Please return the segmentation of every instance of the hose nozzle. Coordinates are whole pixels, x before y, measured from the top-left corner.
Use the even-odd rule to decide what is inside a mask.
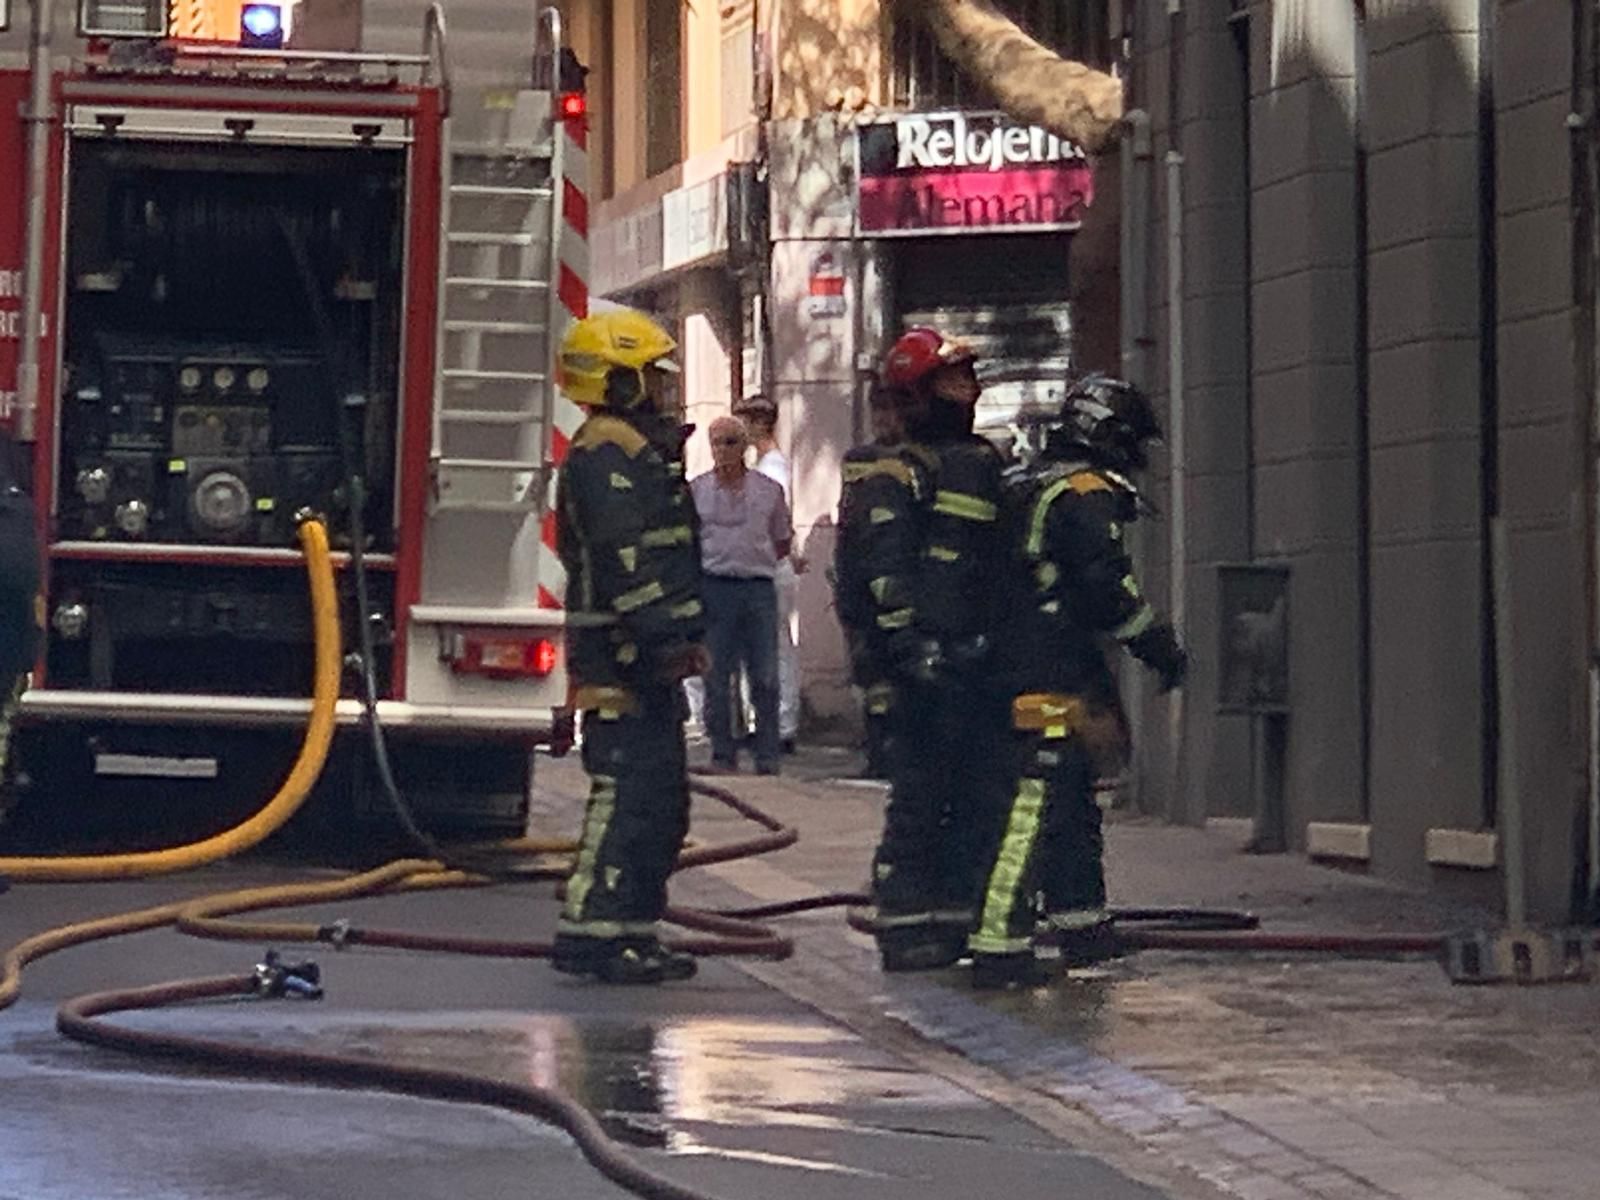
[[[323,998],[324,993],[320,983],[320,969],[315,962],[284,963],[276,950],[268,949],[262,961],[255,966],[255,994],[262,998],[298,998],[314,1000]]]

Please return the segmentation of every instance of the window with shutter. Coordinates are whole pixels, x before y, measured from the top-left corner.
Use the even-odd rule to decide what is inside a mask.
[[[730,135],[754,120],[754,75],[753,62],[755,23],[755,0],[725,0],[721,9],[721,107],[723,136]]]

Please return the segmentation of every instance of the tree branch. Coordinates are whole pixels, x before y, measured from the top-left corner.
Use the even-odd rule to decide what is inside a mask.
[[[1055,54],[983,0],[908,0],[934,34],[945,54],[975,81],[984,86],[1010,116],[1081,144],[1091,155],[1103,152],[1117,141],[1124,109],[1122,82],[1115,77]]]

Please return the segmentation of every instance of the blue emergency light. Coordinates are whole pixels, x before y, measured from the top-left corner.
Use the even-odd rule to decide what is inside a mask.
[[[278,49],[282,47],[284,42],[283,11],[281,5],[264,3],[246,3],[241,10],[240,46],[247,48]]]

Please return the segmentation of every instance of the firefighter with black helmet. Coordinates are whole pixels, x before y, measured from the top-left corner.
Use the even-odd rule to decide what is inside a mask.
[[[873,438],[848,450],[842,461],[833,580],[835,607],[846,641],[853,684],[860,690],[865,724],[868,776],[879,779],[891,778],[895,674],[887,646],[893,632],[879,626],[876,617],[902,609],[909,600],[910,579],[917,557],[915,510],[918,479],[902,459],[901,394],[875,380],[868,397]],[[873,586],[873,579],[897,580],[898,587]]]
[[[846,567],[862,577],[873,600],[873,632],[895,687],[892,783],[884,830],[874,858],[875,935],[885,970],[920,970],[950,965],[963,956],[975,912],[981,868],[980,839],[998,782],[984,748],[1000,727],[999,698],[989,683],[990,588],[1001,557],[997,520],[1004,458],[993,445],[972,431],[980,388],[973,349],[922,326],[899,337],[886,356],[880,382],[903,397],[901,412],[906,441],[893,462],[880,470],[902,482],[893,499],[874,504],[866,517],[882,526],[874,548]]]
[[[1162,432],[1147,398],[1132,384],[1103,376],[1088,376],[1069,388],[1058,416],[1048,424],[1039,460],[1008,477],[1003,522],[1009,553],[1001,587],[1009,618],[997,628],[996,673],[1011,701],[1011,736],[1004,742],[1012,796],[996,841],[977,926],[971,937],[975,986],[992,987],[1041,982],[1045,974],[1032,953],[1039,899],[1068,965],[1097,961],[1116,953],[1115,940],[1106,909],[1101,814],[1093,794],[1092,756],[1097,704],[1106,680],[1105,641],[1111,638],[1158,675],[1163,692],[1182,685],[1188,660],[1171,625],[1161,621],[1137,584],[1123,532],[1140,514],[1140,498],[1132,476],[1147,465],[1146,446]]]
[[[694,958],[665,949],[658,937],[668,878],[687,832],[689,807],[681,681],[706,666],[697,521],[683,475],[681,413],[673,386],[675,341],[655,321],[631,309],[586,317],[567,331],[558,362],[563,393],[589,413],[572,442],[558,479],[557,548],[568,573],[568,669],[572,685],[571,706],[582,715],[583,762],[592,782],[581,841],[551,958],[556,970],[609,982],[651,984],[693,976]]]

